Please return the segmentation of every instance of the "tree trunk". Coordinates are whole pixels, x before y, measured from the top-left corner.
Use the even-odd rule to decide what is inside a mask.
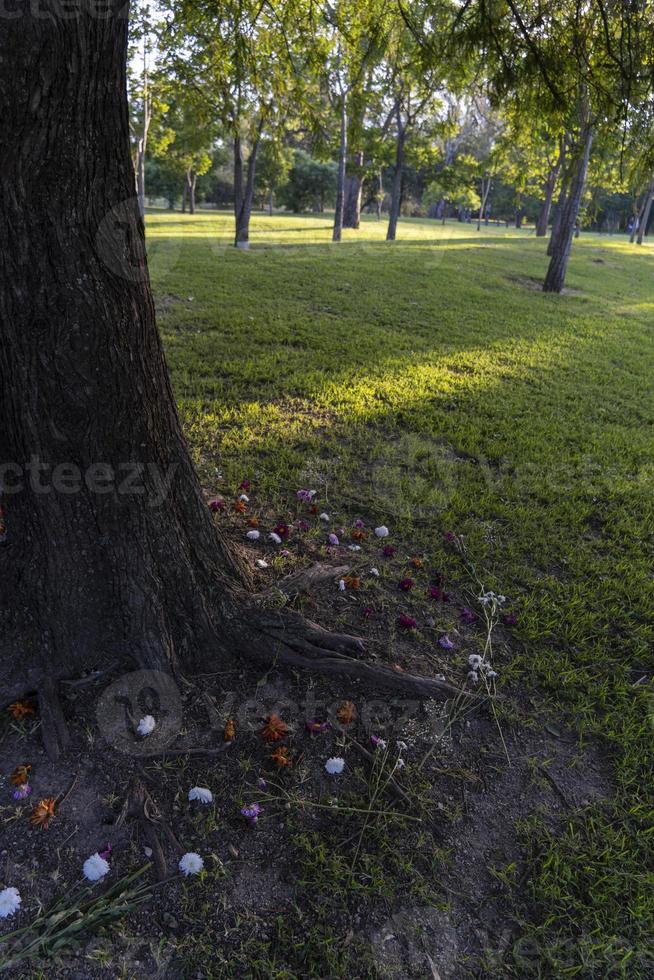
[[[339,155],[337,181],[337,188],[332,242],[337,242],[341,241],[344,216],[345,182],[347,150],[347,97],[344,91],[341,96],[340,131]]]
[[[406,137],[406,129],[402,124],[399,112],[398,113],[398,129],[396,145],[396,153],[395,168],[392,188],[389,221],[386,237],[386,241],[395,241],[397,225],[401,206],[404,156]]]
[[[248,159],[247,168],[244,164],[242,139],[238,135],[234,140],[234,181],[235,247],[242,249],[249,249],[249,229],[254,193],[256,170],[256,163],[262,126],[261,121]]]
[[[652,184],[649,189],[643,207],[636,240],[638,245],[642,245],[644,236],[646,235],[649,222],[652,203],[654,196],[654,184]]]
[[[274,216],[273,215],[274,205],[274,193],[272,189],[270,189],[268,197],[268,212],[270,217]]]
[[[547,232],[555,187],[564,164],[565,156],[565,139],[561,137],[559,145],[559,153],[556,162],[552,168],[543,186],[544,199],[536,226],[536,237],[545,237]]]
[[[195,194],[197,175],[193,169],[189,168],[186,173],[186,199],[188,202],[189,212],[192,216],[195,212]]]
[[[482,219],[486,206],[491,184],[490,177],[486,175],[481,178],[481,198],[477,226],[477,231],[480,231]]]
[[[567,198],[569,185],[569,176],[566,172],[563,176],[556,207],[553,218],[549,242],[546,254],[551,257],[552,256],[561,225],[561,220]]]
[[[543,286],[543,291],[560,293],[564,285],[573,235],[583,194],[593,135],[592,127],[588,123],[582,131],[578,159],[575,165],[568,194],[561,215],[557,237],[553,242],[553,251]]]
[[[364,156],[362,151],[357,151],[353,160],[354,172],[346,179],[343,227],[358,230],[360,226],[361,206],[362,202],[363,180],[361,174]]]
[[[27,691],[38,691],[44,742],[54,756],[65,744],[65,723],[57,695],[57,681],[116,656],[149,668],[172,670],[251,657],[270,667],[277,663],[361,679],[426,697],[452,696],[453,686],[368,664],[347,654],[362,652],[362,641],[329,633],[288,609],[272,608],[246,594],[240,564],[225,545],[206,506],[183,437],[157,329],[130,151],[126,89],[127,23],[124,0],[111,0],[110,17],[95,17],[92,0],[81,18],[59,18],[59,0],[40,0],[41,17],[8,19],[0,36],[0,96],[4,141],[0,186],[3,201],[4,247],[0,255],[0,317],[4,333],[0,353],[0,477],[3,486],[2,587],[0,594],[0,705]],[[327,569],[330,576],[344,574],[342,569]]]
[[[376,205],[377,220],[380,221],[382,214],[382,209],[384,197],[383,176],[382,170],[380,168],[378,175],[378,189]]]
[[[187,207],[188,188],[186,176],[185,174],[184,181],[182,191],[182,213],[186,213]]]

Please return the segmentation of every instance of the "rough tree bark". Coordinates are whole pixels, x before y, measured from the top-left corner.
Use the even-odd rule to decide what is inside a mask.
[[[340,128],[339,155],[337,177],[337,187],[332,242],[341,242],[344,215],[345,183],[347,151],[347,130],[348,120],[347,93],[342,89],[340,101]]]
[[[185,176],[185,187],[186,191],[185,200],[188,204],[189,212],[192,216],[195,212],[195,194],[197,179],[197,175],[194,169],[191,167],[187,169]]]
[[[397,125],[395,166],[392,186],[388,228],[387,229],[386,240],[391,242],[395,240],[401,205],[402,194],[404,157],[407,132],[407,128],[402,119],[401,110],[398,104],[396,115]]]
[[[561,137],[559,145],[559,153],[556,162],[552,168],[543,186],[544,198],[536,227],[536,237],[546,237],[550,214],[555,188],[565,160],[565,140]]]
[[[577,157],[573,162],[569,188],[560,216],[560,221],[556,238],[552,237],[552,250],[550,262],[543,285],[543,291],[560,293],[564,285],[571,246],[584,189],[593,136],[593,130],[590,123],[586,123],[582,129],[579,140]]]
[[[249,249],[249,226],[253,204],[256,170],[256,164],[263,122],[260,122],[251,149],[246,167],[244,163],[243,143],[239,135],[234,138],[234,182],[235,248]]]
[[[358,230],[360,226],[360,221],[362,201],[363,183],[361,172],[364,156],[363,151],[357,151],[353,156],[352,164],[353,172],[346,178],[343,223],[343,227]]]
[[[93,17],[94,1],[82,2],[82,17],[57,20],[58,0],[41,0],[39,11],[54,15],[7,20],[0,35],[0,105],[4,122],[0,187],[3,199],[0,310],[3,338],[0,348],[0,459],[6,531],[0,544],[3,580],[0,596],[0,705],[29,690],[38,692],[45,745],[54,757],[66,745],[65,726],[57,695],[58,680],[123,654],[144,667],[174,671],[181,662],[187,670],[230,658],[249,658],[368,680],[416,696],[450,696],[452,686],[370,665],[355,658],[363,648],[360,639],[329,633],[288,609],[273,609],[247,592],[248,580],[241,563],[226,546],[206,506],[184,442],[156,325],[129,145],[126,82],[127,24],[123,0],[110,3],[111,17]]]

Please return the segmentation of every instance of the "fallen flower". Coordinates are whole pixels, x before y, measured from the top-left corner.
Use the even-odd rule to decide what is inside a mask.
[[[343,581],[345,582],[346,588],[351,589],[358,590],[360,587],[361,581],[359,576],[353,576],[347,575]]]
[[[455,645],[453,641],[449,637],[447,633],[439,638],[438,642],[441,647],[448,650],[453,649]]]
[[[147,715],[141,718],[137,726],[137,733],[144,737],[149,736],[156,726],[156,722],[153,716]]]
[[[180,871],[186,876],[194,874],[199,874],[202,870],[204,866],[204,862],[201,856],[194,852],[187,852],[181,858],[178,865]]]
[[[110,865],[106,859],[96,852],[96,853],[87,858],[83,865],[83,874],[86,879],[93,882],[101,880],[110,870]]]
[[[235,724],[233,719],[228,719],[225,725],[223,736],[223,741],[227,742],[232,741],[235,737]]]
[[[333,546],[338,546],[339,544],[339,540],[338,536],[334,533],[330,533],[328,537],[328,543]]]
[[[13,793],[13,799],[17,800],[21,800],[26,798],[32,793],[32,789],[29,783],[24,783],[17,788]]]
[[[319,515],[319,519],[324,522],[329,522],[330,519],[328,514],[324,512]]]
[[[56,801],[54,797],[41,799],[34,808],[30,817],[30,821],[33,826],[40,826],[44,831],[48,829],[51,821],[55,816],[55,809]]]
[[[409,591],[413,588],[414,584],[414,580],[408,577],[399,580],[398,586],[401,591]]]
[[[375,535],[380,538],[386,538],[389,534],[389,529],[383,525],[375,528]]]
[[[284,746],[279,746],[271,755],[271,759],[279,769],[292,766],[292,760],[290,757],[290,751],[288,747]]]
[[[288,731],[288,725],[278,715],[273,713],[267,716],[265,724],[261,732],[263,739],[269,742],[274,742],[279,741],[287,735]]]
[[[253,516],[253,517],[248,518],[247,525],[253,528],[257,528],[259,524],[258,518]]]
[[[208,502],[209,511],[216,512],[221,512],[225,510],[225,501],[222,499],[214,499]]]
[[[352,531],[351,536],[353,540],[357,541],[361,541],[367,539],[367,532],[359,528]]]
[[[252,530],[246,533],[246,537],[248,540],[255,541],[260,538],[260,532],[257,530]]]
[[[380,574],[378,569],[375,567],[371,567],[370,570],[370,574],[378,578]]]
[[[462,607],[459,617],[462,623],[471,624],[476,622],[477,618],[476,614],[468,607]]]
[[[412,557],[410,562],[412,566],[418,569],[422,568],[424,563],[422,559],[416,556],[417,557]]]
[[[346,700],[338,708],[336,714],[338,721],[343,725],[349,725],[357,718],[357,712],[354,704],[352,701]]]
[[[403,614],[398,617],[398,625],[402,628],[407,630],[411,630],[417,628],[417,621],[412,617],[406,614]]]
[[[21,897],[17,888],[13,887],[9,887],[0,891],[0,918],[7,918],[13,916],[21,904]]]
[[[100,857],[108,861],[112,853],[113,849],[111,844],[107,843],[104,848],[104,849],[98,852]]]
[[[20,786],[28,782],[29,774],[32,768],[31,764],[24,764],[16,767],[13,772],[10,778],[11,783],[16,786]]]
[[[257,567],[261,569],[265,569],[269,567],[268,563],[263,559],[257,559],[256,562]]]
[[[9,705],[7,709],[8,713],[16,720],[21,720],[36,713],[35,705],[31,702],[27,700],[19,700]]]
[[[374,734],[370,736],[370,740],[373,747],[378,748],[385,750],[387,747],[387,741],[378,736]]]
[[[386,545],[383,549],[383,553],[384,557],[392,557],[396,554],[396,550],[397,550],[394,546],[390,545]]]
[[[188,801],[197,801],[203,804],[209,804],[213,802],[213,793],[207,788],[197,786],[190,789],[188,795]]]
[[[250,826],[254,826],[257,822],[259,816],[262,811],[261,807],[258,803],[254,803],[249,806],[243,807],[240,811],[241,815],[249,822]]]
[[[245,513],[246,509],[246,505],[245,502],[239,499],[233,503],[233,508],[236,513]]]
[[[312,734],[321,734],[328,730],[330,726],[329,721],[320,722],[314,719],[307,719],[305,722],[305,729]]]
[[[277,533],[273,532],[272,531],[269,535],[269,539],[279,546],[282,542],[281,538]]]
[[[245,504],[249,503],[249,497],[244,493],[239,496],[239,501]]]
[[[282,540],[286,540],[289,536],[290,530],[288,525],[280,523],[273,529],[273,533],[277,534]]]
[[[329,774],[336,775],[342,774],[345,764],[345,760],[340,757],[330,757],[325,764],[325,769]]]

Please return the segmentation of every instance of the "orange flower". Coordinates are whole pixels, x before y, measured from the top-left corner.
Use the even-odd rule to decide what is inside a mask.
[[[30,819],[33,826],[39,826],[43,829],[48,829],[51,821],[55,815],[55,807],[56,801],[54,797],[44,799],[40,800],[38,804],[34,807]]]
[[[422,559],[416,556],[411,559],[411,565],[416,568],[422,568],[424,563]]]
[[[288,726],[277,714],[272,714],[266,717],[266,723],[263,728],[261,734],[264,740],[271,742],[275,742],[281,740],[288,732]]]
[[[360,577],[356,576],[345,576],[344,580],[346,588],[353,589],[359,589],[361,582]]]
[[[224,741],[227,742],[232,741],[235,737],[235,725],[233,719],[228,719],[225,726],[223,737]]]
[[[355,705],[349,700],[342,703],[337,710],[336,714],[339,721],[342,725],[349,725],[356,719],[357,713]]]
[[[32,702],[25,700],[13,702],[6,710],[17,720],[21,720],[26,717],[35,714],[35,707]]]
[[[310,513],[313,514],[317,514],[319,509],[318,510],[318,506],[314,504],[315,505],[311,505],[310,509]]]
[[[257,518],[255,517],[250,517],[247,522],[249,526],[253,528],[257,528],[259,526],[259,522]]]
[[[16,786],[20,786],[28,782],[30,772],[33,767],[29,764],[24,764],[16,767],[10,778],[11,783]]]
[[[351,534],[352,539],[358,541],[364,540],[367,538],[367,534],[364,530],[358,529],[354,529]]]
[[[240,500],[236,500],[233,505],[235,512],[240,513],[244,513],[246,510],[246,506],[245,502]]]
[[[285,746],[279,746],[271,755],[272,760],[279,769],[292,766],[292,761],[289,755],[289,749]]]

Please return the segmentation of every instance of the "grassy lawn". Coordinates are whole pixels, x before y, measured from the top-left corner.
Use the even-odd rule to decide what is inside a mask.
[[[147,221],[152,275],[163,337],[183,420],[205,484],[211,487],[217,465],[234,486],[247,475],[268,500],[288,500],[289,489],[310,485],[351,512],[382,520],[426,554],[440,548],[443,531],[461,532],[487,587],[510,596],[519,610],[511,663],[502,680],[529,689],[538,725],[565,718],[584,740],[599,738],[613,768],[612,798],[574,812],[555,833],[532,817],[517,829],[524,847],[531,900],[509,969],[524,977],[528,961],[545,975],[650,977],[646,956],[654,919],[651,652],[654,635],[654,258],[651,247],[628,246],[625,239],[585,235],[574,246],[566,296],[543,295],[533,285],[546,269],[545,246],[528,231],[402,220],[397,243],[384,243],[385,224],[368,219],[339,246],[330,245],[330,217],[255,217],[251,249],[247,254],[230,248],[232,220],[228,214],[202,213],[192,217],[153,211]]]

